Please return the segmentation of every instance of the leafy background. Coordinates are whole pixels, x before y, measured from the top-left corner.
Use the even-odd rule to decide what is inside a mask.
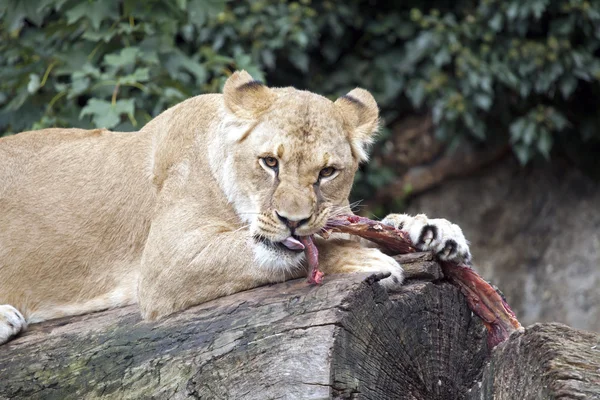
[[[436,125],[436,136],[453,146],[465,140],[484,146],[493,142],[509,142],[516,157],[524,164],[558,154],[567,154],[589,172],[598,168],[596,153],[600,148],[600,114],[598,108],[600,69],[600,0],[561,0],[357,1],[293,1],[155,0],[141,1],[67,0],[4,0],[0,5],[0,136],[27,130],[49,127],[103,127],[124,131],[136,130],[167,107],[196,94],[219,91],[226,77],[235,69],[246,69],[256,78],[278,86],[291,85],[312,90],[334,98],[359,85],[372,91],[381,106],[387,127],[405,114],[430,112]],[[357,191],[364,193],[381,188],[394,177],[394,171],[374,164],[357,175]],[[384,146],[391,130],[384,128],[378,146]]]

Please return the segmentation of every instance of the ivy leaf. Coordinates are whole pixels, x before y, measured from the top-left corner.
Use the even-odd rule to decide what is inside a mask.
[[[29,82],[27,86],[27,91],[31,94],[33,94],[37,92],[40,87],[40,79],[39,75],[35,74],[30,74],[29,77]]]
[[[451,60],[451,56],[449,51],[447,48],[443,48],[434,55],[433,60],[436,67],[442,67],[448,64]]]
[[[308,55],[304,52],[299,51],[295,51],[289,54],[289,61],[299,70],[304,73],[307,73],[309,68],[309,59]]]
[[[566,100],[569,98],[576,88],[578,83],[578,79],[575,77],[571,75],[567,75],[561,80],[559,85],[561,93],[564,99]]]
[[[205,25],[209,19],[216,17],[219,13],[224,11],[225,7],[225,0],[192,0],[188,2],[187,7],[189,21],[199,28]]]
[[[528,146],[527,146],[523,144],[517,144],[513,146],[513,150],[519,161],[521,165],[526,165],[530,159],[531,157],[531,152]]]
[[[519,2],[516,1],[512,1],[508,7],[506,14],[509,20],[513,21],[518,15],[519,13]]]
[[[138,68],[133,72],[135,73],[131,74],[125,76],[120,79],[120,82],[126,84],[132,84],[142,82],[147,82],[149,79],[149,68]]]
[[[531,2],[531,8],[533,12],[535,18],[539,20],[546,9],[548,5],[549,0],[539,0]]]
[[[107,54],[104,58],[104,63],[111,66],[118,68],[135,64],[136,58],[140,51],[138,47],[128,47],[123,49],[117,54]]]
[[[498,12],[489,20],[488,25],[493,31],[498,32],[502,30],[504,19],[503,15],[499,12]]]
[[[551,108],[549,113],[548,114],[548,118],[552,123],[553,126],[557,131],[561,131],[571,124],[569,122],[567,119],[564,115],[553,108]]]
[[[521,138],[522,142],[526,145],[531,145],[536,138],[538,133],[538,125],[533,122],[534,121],[528,120],[525,123],[524,130],[522,131]]]
[[[420,108],[422,105],[425,98],[425,84],[421,81],[414,81],[409,84],[407,90],[407,95],[415,108]]]
[[[553,140],[551,135],[548,130],[542,128],[537,142],[537,148],[542,155],[547,159],[551,158],[550,157],[550,151],[553,144]]]
[[[81,76],[83,77],[78,77],[73,79],[71,85],[70,91],[68,95],[69,99],[73,98],[83,93],[89,88],[91,80],[87,77],[85,76]]]
[[[115,127],[120,121],[121,114],[133,115],[134,111],[134,99],[126,99],[118,100],[114,105],[107,101],[96,99],[90,99],[85,107],[81,110],[80,119],[87,115],[91,115],[94,125],[99,128],[105,128],[110,129]]]
[[[120,121],[120,116],[108,101],[91,98],[86,105],[80,112],[80,119],[91,114],[94,125],[98,128],[105,128],[110,129],[117,125]]]
[[[117,101],[116,102],[114,106],[112,106],[118,114],[122,114],[133,115],[135,107],[135,100],[133,99],[121,99]]]
[[[492,104],[492,97],[489,95],[485,93],[479,93],[474,96],[474,101],[476,106],[481,109],[485,111],[489,110]]]
[[[93,0],[89,0],[80,2],[65,13],[67,17],[67,24],[71,25],[82,19],[88,19],[91,23],[94,29],[98,30],[103,20],[108,19],[116,19],[119,15],[118,6],[119,8],[119,3],[115,1]]]
[[[519,140],[523,135],[525,128],[526,119],[524,118],[519,118],[511,124],[509,130],[510,130],[511,140],[513,143]]]
[[[199,62],[195,61],[188,57],[184,57],[182,60],[182,67],[194,75],[198,83],[204,83],[207,78],[207,72],[205,67]]]
[[[185,94],[175,88],[169,87],[165,89],[163,93],[164,97],[172,101],[180,101],[185,99],[186,98]]]

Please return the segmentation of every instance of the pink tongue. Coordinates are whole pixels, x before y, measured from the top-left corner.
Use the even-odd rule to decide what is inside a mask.
[[[304,250],[305,246],[299,241],[295,238],[291,236],[281,242],[283,245],[292,250]]]

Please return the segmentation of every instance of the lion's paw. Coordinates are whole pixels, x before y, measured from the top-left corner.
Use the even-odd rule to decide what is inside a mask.
[[[420,214],[413,217],[405,214],[390,214],[381,222],[404,231],[408,233],[411,240],[419,250],[426,251],[433,251],[440,260],[468,264],[472,261],[468,242],[465,238],[461,229],[458,225],[453,224],[445,219],[428,219],[426,215]]]
[[[0,345],[6,342],[14,336],[16,335],[27,327],[27,323],[25,319],[21,313],[15,308],[9,305],[0,305]]]
[[[373,248],[361,248],[353,253],[353,257],[345,263],[346,268],[357,271],[366,272],[372,272],[375,280],[388,289],[396,289],[402,285],[404,278],[404,272],[400,264],[391,257],[382,253],[379,249]]]

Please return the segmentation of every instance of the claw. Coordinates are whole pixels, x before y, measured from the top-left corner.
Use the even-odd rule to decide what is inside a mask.
[[[424,244],[426,246],[430,246],[431,242],[435,239],[435,233],[433,227],[429,226],[427,226],[423,228],[423,232],[424,232],[421,240]]]
[[[451,239],[447,241],[446,242],[445,246],[442,252],[445,257],[448,257],[453,254],[456,250],[456,242],[453,240]]]
[[[391,276],[391,273],[389,272],[380,272],[372,274],[366,279],[370,282],[378,282]]]

